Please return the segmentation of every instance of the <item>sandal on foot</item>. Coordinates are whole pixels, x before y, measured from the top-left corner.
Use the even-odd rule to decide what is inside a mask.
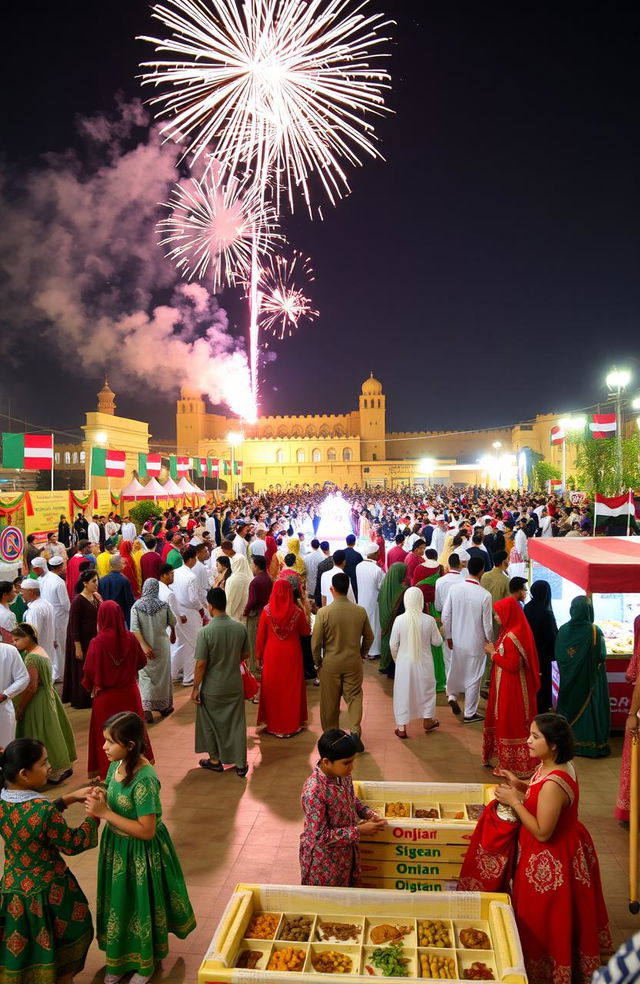
[[[435,719],[430,727],[424,727],[424,730],[426,734],[427,734],[435,730],[440,727],[440,722],[436,719]]]
[[[222,773],[224,770],[224,765],[220,762],[215,763],[208,759],[203,759],[198,762],[200,767],[206,770]]]
[[[247,765],[246,767],[240,768],[236,767],[236,773],[239,777],[243,778],[247,776],[249,770],[249,766]]]
[[[406,732],[406,730],[395,729],[394,733],[398,738],[403,739],[403,740],[408,738],[408,736]]]

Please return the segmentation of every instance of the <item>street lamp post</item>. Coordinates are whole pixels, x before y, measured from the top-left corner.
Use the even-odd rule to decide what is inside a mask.
[[[618,492],[622,491],[623,459],[622,430],[622,396],[631,379],[631,372],[626,369],[620,370],[614,367],[608,374],[606,378],[606,383],[609,390],[610,398],[615,399],[616,409],[616,455],[618,488]]]
[[[235,448],[239,446],[244,439],[242,433],[236,432],[230,432],[227,436],[227,440],[230,446],[231,458],[231,484],[232,498],[236,498],[235,467],[234,469],[235,459]]]

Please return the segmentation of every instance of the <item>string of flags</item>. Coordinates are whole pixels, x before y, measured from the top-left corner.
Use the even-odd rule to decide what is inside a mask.
[[[54,465],[54,435],[7,433],[2,433],[2,467],[29,471],[52,470]],[[242,460],[227,460],[209,457],[195,457],[168,455],[170,477],[176,481],[193,471],[198,478],[216,478],[221,475],[239,476],[244,468]],[[124,478],[127,465],[126,452],[97,446],[90,449],[90,473],[91,477]],[[137,453],[138,474],[140,478],[158,478],[162,468],[162,455],[157,453]]]

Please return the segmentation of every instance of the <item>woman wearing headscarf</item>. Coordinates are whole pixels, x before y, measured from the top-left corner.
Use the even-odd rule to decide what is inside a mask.
[[[123,560],[122,574],[129,580],[135,600],[140,597],[140,582],[133,557],[133,544],[129,541],[121,540],[119,547],[119,552]]]
[[[573,599],[570,609],[570,621],[559,628],[555,648],[555,655],[560,675],[559,693],[556,711],[567,719],[573,731],[576,748],[575,755],[592,758],[603,757],[610,755],[609,737],[610,729],[610,705],[605,665],[606,649],[602,630],[593,624],[593,607],[587,596],[579,596]]]
[[[551,587],[548,581],[540,580],[532,583],[530,590],[530,600],[524,607],[524,613],[531,628],[538,653],[540,672],[540,687],[537,697],[537,713],[544,713],[550,710],[552,706],[552,664],[555,658],[555,646],[558,629],[551,602]]]
[[[137,679],[138,671],[146,665],[146,659],[136,638],[126,627],[122,610],[116,602],[104,600],[98,611],[97,625],[98,633],[90,643],[84,667],[83,687],[94,697],[89,731],[88,752],[88,773],[91,778],[98,775],[105,780],[109,765],[104,750],[103,724],[113,715],[122,711],[130,711],[144,717]],[[145,756],[150,762],[154,761],[151,746],[145,731]]]
[[[306,576],[306,570],[300,550],[300,542],[297,536],[288,538],[287,549],[287,554],[294,554],[296,559],[293,568],[300,576],[302,578]]]
[[[131,543],[131,558],[133,562],[139,587],[140,590],[143,582],[141,562],[142,556],[146,552],[142,542],[138,537]]]
[[[148,578],[144,583],[141,598],[132,605],[130,623],[131,631],[139,642],[147,661],[146,666],[140,669],[138,679],[145,721],[149,724],[153,723],[153,710],[158,711],[163,718],[173,713],[173,691],[171,673],[170,642],[175,642],[176,636],[175,632],[176,618],[166,601],[159,600],[159,581],[154,578]],[[170,629],[170,637],[166,631]]]
[[[390,651],[395,664],[395,673],[393,693],[393,706],[396,725],[395,734],[402,739],[408,738],[406,727],[411,720],[422,718],[425,734],[435,730],[440,724],[435,717],[436,697],[436,684],[434,668],[433,647],[441,646],[443,641],[434,618],[423,612],[424,599],[420,588],[414,586],[407,589],[404,595],[404,612],[394,620],[389,643]]]
[[[403,599],[406,589],[406,580],[407,565],[401,562],[396,562],[391,565],[381,585],[378,600],[381,630],[381,651],[379,667],[379,672],[393,678],[395,671],[395,665],[391,655],[389,643],[394,621],[396,617],[404,611]]]
[[[482,761],[484,766],[490,768],[493,757],[499,760],[494,774],[501,774],[499,770],[507,770],[522,779],[528,778],[536,768],[536,763],[529,755],[528,741],[531,722],[537,713],[536,697],[540,681],[538,658],[534,637],[520,604],[512,596],[494,604],[495,617],[501,629],[495,644],[487,643],[485,648],[492,661],[491,683],[485,715],[483,734]]]
[[[236,621],[245,623],[244,611],[248,598],[251,573],[246,557],[241,554],[235,554],[231,559],[231,575],[226,582],[225,589],[227,600],[226,614]]]
[[[257,725],[264,724],[267,732],[282,738],[290,737],[300,731],[308,719],[303,666],[302,637],[309,635],[309,625],[302,604],[294,601],[292,588],[288,581],[282,579],[275,582],[269,601],[261,613],[256,640],[256,658],[262,669],[262,678],[257,719]]]
[[[418,586],[424,597],[424,611],[434,618],[439,629],[441,625],[439,613],[435,606],[435,597],[436,583],[443,573],[442,567],[438,562],[436,550],[427,549],[422,562],[414,571],[412,581],[413,586]],[[433,658],[437,692],[444,692],[446,684],[446,675],[445,664],[442,646],[433,646]]]

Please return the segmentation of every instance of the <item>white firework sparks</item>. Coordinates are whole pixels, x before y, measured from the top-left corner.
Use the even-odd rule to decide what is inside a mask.
[[[185,152],[196,158],[209,148],[234,172],[240,165],[251,170],[266,202],[273,173],[277,176],[276,195],[284,184],[293,208],[294,190],[298,187],[310,207],[309,178],[315,173],[332,203],[349,190],[343,164],[360,165],[363,154],[381,158],[368,116],[387,113],[383,98],[391,77],[379,62],[387,54],[380,49],[389,39],[381,33],[392,23],[379,14],[366,14],[367,0],[218,0],[166,0],[153,6],[153,16],[171,32],[168,39],[142,38],[154,44],[161,59],[143,63],[143,82],[165,89],[150,101],[158,106],[158,116],[168,118],[162,132],[186,146]]]
[[[292,333],[304,319],[310,321],[317,317],[319,312],[313,309],[311,300],[304,293],[304,284],[314,281],[314,277],[309,259],[304,257],[299,252],[294,252],[290,260],[279,254],[270,256],[261,268],[258,281],[259,301],[259,327],[281,338]]]
[[[214,161],[200,180],[192,177],[175,186],[165,207],[171,210],[171,215],[160,221],[158,227],[164,235],[159,244],[168,248],[167,254],[188,279],[210,277],[214,293],[227,285],[232,286],[245,278],[251,267],[253,250],[260,255],[271,249],[275,234],[275,213],[273,208],[262,209],[258,191],[254,185],[243,185],[235,178],[226,176],[218,162]]]

